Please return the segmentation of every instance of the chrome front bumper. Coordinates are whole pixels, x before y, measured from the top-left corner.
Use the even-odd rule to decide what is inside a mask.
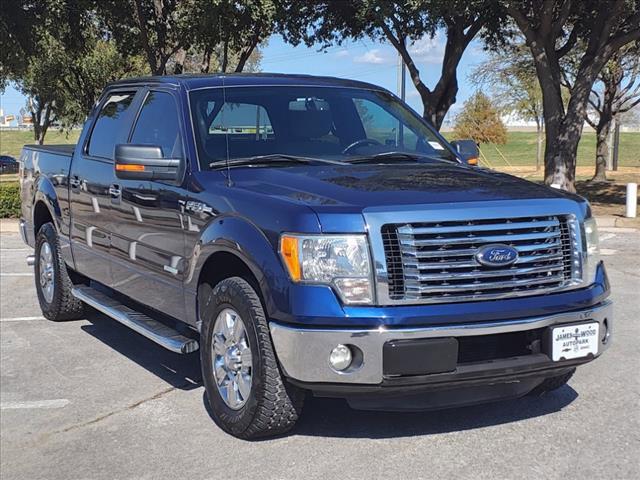
[[[270,329],[275,349],[281,366],[286,376],[300,382],[327,383],[380,384],[383,380],[383,347],[386,342],[393,340],[399,340],[486,335],[521,331],[591,320],[600,323],[600,332],[607,332],[607,339],[599,342],[597,357],[608,347],[613,320],[613,307],[611,301],[605,301],[599,305],[589,309],[546,316],[490,323],[475,323],[446,326],[400,329],[387,329],[383,327],[376,329],[322,329],[298,328],[271,322]],[[363,354],[357,367],[348,369],[344,372],[338,372],[331,368],[328,362],[330,351],[338,344],[352,345],[357,347]]]

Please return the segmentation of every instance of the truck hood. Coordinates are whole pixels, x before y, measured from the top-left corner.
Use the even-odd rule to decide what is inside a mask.
[[[231,175],[235,187],[307,205],[317,211],[348,210],[361,210],[368,207],[376,207],[461,202],[473,202],[543,198],[562,198],[564,193],[502,173],[462,165],[438,163],[372,164],[316,166],[299,166],[280,168],[247,168],[233,169]]]

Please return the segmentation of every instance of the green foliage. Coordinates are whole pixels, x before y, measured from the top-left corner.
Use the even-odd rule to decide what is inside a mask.
[[[21,212],[20,191],[18,182],[0,182],[0,218],[16,218],[20,216]]]
[[[27,107],[34,120],[34,135],[37,142],[42,143],[50,124],[54,121],[68,128],[82,123],[99,96],[106,83],[126,76],[142,74],[146,71],[138,56],[123,57],[99,27],[89,0],[74,1],[66,0],[50,0],[35,2],[9,0],[8,5],[2,4],[11,14],[11,18],[3,17],[0,23],[0,31],[8,30],[7,41],[20,53],[19,57],[4,55],[0,57],[1,79],[3,87],[10,80],[28,99]]]
[[[246,66],[255,69],[257,56],[255,52],[258,45],[266,40],[278,27],[282,10],[277,0],[244,0],[240,2],[232,0],[200,0],[161,2],[150,0],[106,0],[96,3],[96,10],[99,19],[115,40],[119,50],[124,55],[143,55],[151,73],[158,75],[188,72],[207,72],[212,68],[221,71],[244,71]]]
[[[456,118],[456,122],[454,128],[454,134],[456,138],[465,139],[469,138],[479,143],[490,143],[502,145],[506,142],[506,128],[500,117],[498,109],[493,105],[488,97],[481,92],[477,92],[475,95],[465,102],[462,112]]]

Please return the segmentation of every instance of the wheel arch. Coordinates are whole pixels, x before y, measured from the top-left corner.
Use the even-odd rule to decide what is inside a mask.
[[[275,249],[261,230],[250,222],[238,217],[227,217],[211,224],[203,232],[195,247],[191,258],[192,270],[186,281],[187,289],[195,293],[194,302],[187,306],[187,313],[192,312],[197,320],[197,327],[200,328],[200,307],[199,298],[202,294],[202,285],[208,283],[212,288],[223,279],[235,276],[245,279],[255,290],[259,296],[267,315],[276,309],[275,303],[280,296],[280,291],[284,286],[282,280],[286,274]]]
[[[52,222],[57,231],[60,233],[61,211],[56,191],[50,180],[41,175],[36,186],[33,202],[32,219],[34,231],[34,238],[41,226],[48,221]]]
[[[38,233],[41,227],[45,224],[50,222],[55,224],[54,221],[53,216],[47,204],[43,200],[39,200],[34,204],[33,213],[33,219],[34,239]]]

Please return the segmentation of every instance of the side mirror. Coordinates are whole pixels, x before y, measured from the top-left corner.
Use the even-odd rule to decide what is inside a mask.
[[[148,145],[124,144],[120,144],[115,146],[115,173],[117,178],[124,179],[151,180],[178,180],[180,172],[181,159],[164,158],[161,147]]]
[[[463,140],[457,140],[450,143],[456,150],[460,157],[469,165],[477,166],[479,162],[479,150],[477,145],[475,141],[470,139]]]

